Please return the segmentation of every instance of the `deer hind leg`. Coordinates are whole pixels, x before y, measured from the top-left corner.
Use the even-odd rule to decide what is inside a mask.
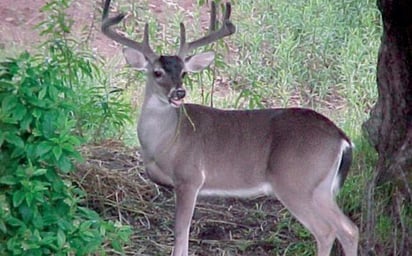
[[[286,192],[284,193],[276,193],[279,191],[275,191],[277,197],[292,214],[295,218],[305,226],[312,234],[315,237],[317,245],[317,256],[329,256],[335,239],[337,235],[335,227],[332,225],[319,214],[321,211],[313,202],[311,197],[307,194],[304,194],[296,192],[295,193],[285,190],[281,190]]]
[[[336,231],[337,238],[341,244],[343,249],[346,256],[357,256],[359,233],[358,229],[356,226],[341,210],[336,203],[332,196],[325,199],[325,193],[319,194],[322,192],[318,191],[318,195],[316,199],[316,203],[319,209],[324,209],[320,213],[323,219],[327,221],[333,226]]]
[[[358,251],[358,247],[359,233],[357,226],[344,215],[342,214],[343,215],[340,219],[341,229],[338,229],[338,239],[342,245],[343,248],[346,256],[356,256]]]
[[[334,219],[336,222],[335,226],[337,230],[337,237],[343,248],[344,252],[346,256],[357,256],[358,246],[359,232],[357,227],[353,222],[349,220],[349,218],[342,213],[338,207],[336,212],[340,212],[339,213],[335,219]]]

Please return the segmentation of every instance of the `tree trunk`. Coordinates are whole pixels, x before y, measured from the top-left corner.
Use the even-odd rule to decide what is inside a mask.
[[[383,32],[378,59],[377,70],[378,100],[371,112],[370,117],[364,124],[364,130],[378,153],[379,157],[373,178],[369,185],[368,206],[368,214],[365,233],[366,239],[365,251],[373,255],[379,251],[375,236],[375,216],[380,213],[373,210],[376,204],[373,191],[376,185],[390,184],[392,193],[390,202],[386,207],[386,214],[393,217],[393,239],[392,250],[383,255],[410,255],[412,251],[411,237],[412,233],[411,223],[404,222],[404,207],[411,207],[412,199],[411,189],[412,185],[412,0],[377,0],[383,23]]]

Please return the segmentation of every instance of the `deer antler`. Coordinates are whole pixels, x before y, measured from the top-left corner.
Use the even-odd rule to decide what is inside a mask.
[[[152,50],[149,44],[148,27],[147,22],[144,27],[144,34],[142,42],[138,42],[125,37],[112,29],[111,26],[118,24],[124,17],[125,15],[121,13],[114,17],[110,18],[108,16],[109,12],[109,8],[111,0],[106,0],[104,5],[102,17],[102,24],[101,28],[103,33],[110,38],[117,42],[121,44],[139,51],[151,62],[158,57],[156,53]]]
[[[231,4],[228,2],[225,9],[224,19],[222,23],[222,27],[217,31],[215,30],[216,24],[216,5],[214,1],[213,1],[211,6],[211,10],[209,30],[209,34],[201,38],[188,43],[186,41],[186,33],[184,24],[180,22],[180,47],[178,52],[178,56],[184,58],[188,53],[197,48],[211,43],[216,41],[224,37],[228,36],[232,34],[236,31],[235,25],[230,21],[231,9]]]

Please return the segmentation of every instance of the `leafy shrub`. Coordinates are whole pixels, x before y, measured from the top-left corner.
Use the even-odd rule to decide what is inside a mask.
[[[129,231],[127,227],[118,226],[113,223],[101,220],[97,213],[79,206],[84,193],[61,178],[59,172],[67,173],[73,170],[72,161],[81,158],[76,148],[81,142],[80,138],[72,133],[77,122],[73,119],[74,106],[70,104],[75,96],[74,91],[65,85],[60,75],[60,66],[58,61],[31,56],[26,52],[15,59],[10,59],[0,64],[0,192],[0,255],[66,255],[71,254],[82,255],[100,250],[105,241],[110,239],[115,250],[121,250],[121,242],[128,238]]]
[[[70,34],[73,24],[73,20],[68,17],[65,12],[70,5],[71,0],[52,0],[45,4],[41,10],[46,13],[46,19],[37,25],[40,30],[40,35],[44,36],[45,42],[41,44],[48,61],[58,63],[57,69],[55,73],[56,78],[60,79],[66,87],[70,88],[76,96],[69,98],[70,102],[66,102],[76,107],[71,111],[76,124],[76,132],[87,139],[96,140],[106,139],[109,137],[118,136],[125,125],[131,122],[131,106],[123,97],[123,89],[111,86],[106,74],[102,70],[101,63],[87,46],[87,42],[80,42]]]
[[[104,254],[103,244],[110,244],[115,251],[121,252],[122,243],[127,239],[130,233],[130,228],[102,220],[96,212],[81,206],[85,193],[62,178],[62,174],[73,171],[73,161],[79,161],[81,157],[77,149],[86,134],[90,138],[100,138],[106,135],[104,131],[116,130],[128,121],[128,105],[123,100],[119,100],[120,94],[108,89],[108,84],[92,55],[86,52],[81,52],[77,42],[68,36],[73,22],[67,18],[64,12],[71,2],[66,0],[49,1],[42,10],[48,13],[47,19],[38,26],[42,28],[41,34],[47,37],[41,48],[45,51],[40,55],[33,56],[27,53],[0,63],[0,192],[0,255],[82,255],[94,253]]]

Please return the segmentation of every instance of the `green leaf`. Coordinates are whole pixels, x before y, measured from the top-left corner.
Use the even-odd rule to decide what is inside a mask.
[[[5,140],[11,144],[15,145],[15,146],[20,148],[24,148],[24,143],[22,139],[18,136],[12,133],[6,133],[5,136]]]
[[[64,232],[60,229],[58,229],[57,234],[57,241],[58,247],[62,248],[66,242],[66,236]]]
[[[37,169],[33,172],[33,176],[39,176],[43,175],[47,173],[47,169]]]
[[[5,140],[5,133],[3,133],[0,129],[0,148],[2,146]]]
[[[46,154],[52,150],[52,145],[47,141],[43,141],[37,145],[35,152],[36,156],[42,156]]]
[[[23,191],[19,190],[14,192],[12,198],[13,202],[13,206],[16,207],[20,206],[23,201],[24,200],[26,195]]]
[[[48,209],[44,212],[42,220],[44,225],[48,226],[56,224],[60,225],[60,222],[58,221],[59,217],[57,215],[53,209],[52,211],[53,207],[52,209]]]
[[[63,219],[59,219],[58,224],[57,222],[58,227],[62,229],[63,230],[72,230],[73,228],[73,224],[74,224],[72,219],[70,218],[65,218]],[[68,213],[67,210],[66,213]],[[71,215],[70,216],[71,218]]]
[[[31,115],[27,115],[27,113],[24,118],[20,121],[20,127],[21,129],[26,131],[29,130],[31,122],[33,121],[33,117]]]
[[[67,156],[63,156],[59,158],[57,164],[58,162],[58,167],[64,172],[66,173],[72,170],[72,164],[69,158],[65,157]]]
[[[57,98],[59,93],[60,93],[58,89],[54,86],[49,86],[48,89],[48,94],[51,99],[55,99]]]
[[[47,87],[43,87],[40,91],[38,96],[40,100],[41,99],[45,99],[44,98],[47,92]]]
[[[121,244],[119,240],[115,239],[114,238],[111,242],[111,244],[114,250],[118,252],[123,252],[122,244]]]
[[[52,149],[54,155],[56,159],[56,160],[60,159],[60,158],[62,154],[62,149],[61,147],[57,145],[58,146],[53,147],[53,151]]]
[[[32,222],[35,228],[40,229],[40,230],[43,229],[44,225],[43,216],[39,214],[37,213],[39,212],[35,212],[33,216],[33,218]]]
[[[19,158],[25,154],[25,150],[24,148],[16,147],[12,152],[11,157],[15,159]]]
[[[23,119],[27,112],[27,110],[25,106],[19,103],[19,105],[18,103],[13,111],[13,115],[14,117],[17,121],[21,121]]]
[[[80,224],[79,231],[83,233],[89,230],[92,224],[92,222],[90,221],[84,221],[84,222]]]
[[[15,176],[19,178],[19,183],[24,184],[22,183],[27,183],[27,167],[23,166],[24,165],[19,165],[15,171],[15,173],[14,171]]]
[[[7,232],[7,227],[3,219],[0,219],[0,231],[4,234],[8,233]]]
[[[5,113],[10,112],[14,109],[18,102],[18,99],[16,95],[12,94],[8,94],[8,97],[4,98],[2,102],[2,109]]]
[[[81,154],[77,151],[68,152],[71,154],[69,154],[71,158],[72,158],[78,162],[84,162],[84,160]]]
[[[12,226],[14,227],[25,226],[25,225],[20,219],[13,217],[9,217],[11,218],[7,218],[6,223],[7,221],[7,224]]]
[[[80,213],[81,211],[82,215],[83,213],[85,217],[89,219],[99,219],[99,215],[94,211],[88,208],[84,207],[78,207]],[[83,227],[87,224],[82,223],[85,225],[82,225]]]
[[[7,90],[8,91],[10,91],[14,89],[15,87],[15,83],[11,82],[1,79],[3,75],[3,73],[1,73],[0,76],[0,90],[1,88],[3,92]],[[7,75],[6,75],[4,76],[9,76]]]
[[[41,131],[46,138],[50,138],[53,137],[54,134],[56,129],[56,122],[58,122],[57,118],[58,119],[56,114],[52,112],[47,112],[43,114],[43,117],[41,125]]]
[[[19,212],[22,218],[22,220],[26,223],[28,223],[33,217],[33,210],[32,208],[27,206],[26,204],[22,204],[19,208]]]
[[[5,175],[0,178],[0,184],[9,185],[14,185],[18,183],[18,181],[16,177],[12,175]]]
[[[30,207],[33,206],[32,202],[33,202],[37,193],[36,193],[30,192],[32,193],[28,193],[25,195],[25,199],[26,205],[27,203]]]

